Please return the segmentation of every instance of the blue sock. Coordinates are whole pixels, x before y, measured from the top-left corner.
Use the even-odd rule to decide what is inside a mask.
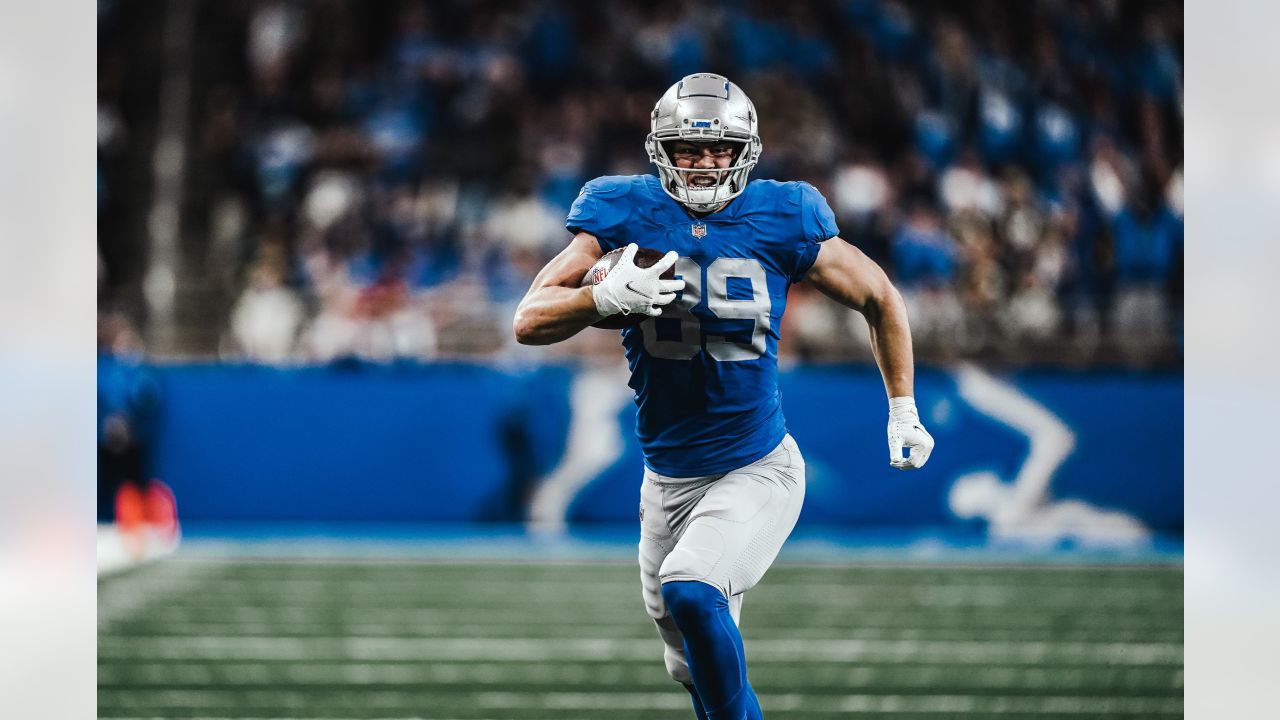
[[[728,601],[719,590],[705,583],[693,581],[676,581],[662,584],[662,592],[668,611],[684,637],[685,656],[707,720],[763,720],[756,695],[747,680],[745,658],[741,636],[728,608]]]

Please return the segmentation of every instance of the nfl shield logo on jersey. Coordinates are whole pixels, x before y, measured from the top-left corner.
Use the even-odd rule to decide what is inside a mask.
[[[693,237],[700,239],[706,236],[707,232],[707,225],[700,223],[692,224],[691,233]]]

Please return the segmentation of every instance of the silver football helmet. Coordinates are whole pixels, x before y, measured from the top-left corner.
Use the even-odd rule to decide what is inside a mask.
[[[654,107],[651,116],[651,132],[646,139],[646,148],[650,161],[657,166],[663,190],[676,201],[697,212],[712,212],[744,191],[750,171],[757,163],[762,151],[762,143],[758,133],[758,120],[753,103],[737,85],[720,75],[700,73],[687,76],[667,90]],[[678,168],[666,144],[676,140],[699,142],[731,141],[739,144],[732,167],[692,170]],[[687,183],[689,174],[708,174],[716,177],[716,182],[704,187]]]

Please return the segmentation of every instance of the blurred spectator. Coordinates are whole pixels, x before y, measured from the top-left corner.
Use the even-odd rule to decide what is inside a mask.
[[[928,63],[925,77],[928,90],[928,101],[945,123],[946,127],[964,136],[968,136],[977,97],[978,85],[977,67],[971,48],[969,37],[958,24],[945,19],[938,22],[935,32],[933,54]]]
[[[100,522],[114,520],[116,494],[124,484],[143,485],[150,479],[150,444],[159,407],[160,392],[158,383],[143,363],[141,342],[130,320],[121,311],[109,310],[100,315],[98,321],[98,354],[97,358],[98,388],[97,410],[98,424],[98,517]]]
[[[484,237],[501,251],[508,253],[521,252],[530,253],[536,258],[550,259],[563,247],[565,240],[564,219],[565,213],[536,194],[534,186],[535,179],[530,170],[522,168],[518,173],[519,177],[513,181],[509,191],[494,203],[484,224]],[[521,293],[529,287],[527,282]]]
[[[1115,254],[1116,299],[1112,323],[1123,352],[1136,361],[1169,343],[1172,317],[1169,307],[1168,291],[1183,241],[1182,221],[1168,207],[1165,201],[1165,188],[1148,174],[1136,187],[1124,207],[1112,217]]]
[[[985,173],[979,157],[973,151],[965,153],[958,162],[948,167],[939,174],[938,196],[944,209],[952,213],[975,212],[986,218],[995,217],[1003,211],[1004,199],[996,182]]]
[[[889,234],[896,217],[895,200],[896,189],[887,169],[874,161],[865,149],[856,148],[850,152],[849,161],[837,169],[832,184],[832,191],[828,200],[837,216],[843,237],[857,246],[876,262],[887,266],[890,261],[888,255]]]
[[[964,343],[964,318],[956,288],[958,252],[951,235],[947,233],[936,211],[921,200],[912,205],[892,241],[891,250],[896,275],[895,282],[903,297],[910,317],[913,337],[926,347],[957,347]]]
[[[829,200],[834,210],[840,217],[848,219],[859,225],[865,224],[875,215],[885,209],[892,199],[890,181],[883,168],[869,159],[863,152],[851,158],[850,162],[837,171],[834,181],[834,192]]]
[[[98,523],[114,523],[125,551],[137,560],[158,550],[170,551],[176,546],[179,530],[176,500],[168,486],[153,476],[151,455],[160,412],[161,391],[159,382],[143,361],[141,341],[128,317],[119,310],[112,309],[101,313],[98,319],[98,398]]]
[[[259,250],[260,256],[249,271],[249,283],[232,310],[230,324],[231,341],[238,354],[249,360],[277,364],[285,362],[293,356],[295,342],[303,317],[303,306],[296,294],[285,285],[287,269],[284,247],[278,244],[263,245]]]
[[[414,267],[412,249],[402,245],[380,256],[369,247],[317,246],[307,257],[305,270],[320,303],[320,311],[304,333],[302,346],[306,357],[321,361],[350,357],[372,360],[400,358],[429,359],[435,355],[437,345],[434,323],[415,300],[407,279]]]

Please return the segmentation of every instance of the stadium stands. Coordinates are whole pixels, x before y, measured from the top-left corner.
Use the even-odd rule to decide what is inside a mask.
[[[190,105],[175,306],[161,313],[142,287],[147,253],[137,251],[152,187],[134,180],[151,162],[160,78],[151,67],[158,41],[134,42],[154,20],[129,4],[102,4],[99,133],[102,294],[145,315],[149,347],[154,354],[238,357],[271,362],[358,357],[506,356],[521,352],[507,338],[513,306],[537,268],[566,241],[561,218],[583,182],[599,174],[647,172],[642,146],[653,97],[672,80],[699,68],[725,73],[750,91],[760,110],[766,152],[754,176],[808,180],[825,192],[838,214],[843,235],[885,265],[909,298],[922,359],[964,358],[1071,365],[1180,366],[1181,353],[1182,10],[1180,3],[938,3],[845,1],[833,3],[595,3],[403,2],[395,4],[215,3],[199,5],[189,40]],[[869,353],[856,317],[812,292],[795,292],[786,354],[807,359],[863,358]]]

